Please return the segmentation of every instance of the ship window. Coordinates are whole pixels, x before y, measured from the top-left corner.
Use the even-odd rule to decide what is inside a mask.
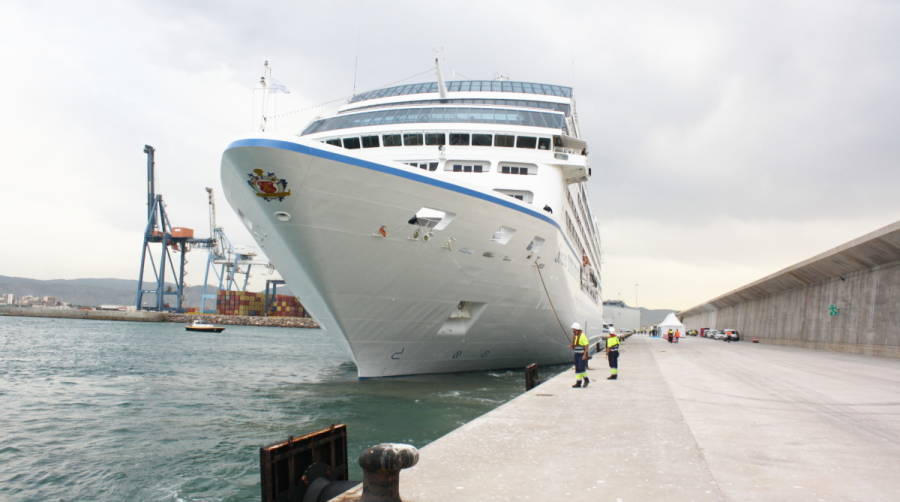
[[[438,164],[437,162],[408,162],[407,164],[411,166],[416,167],[420,169],[430,171],[436,171]]]
[[[401,135],[399,134],[385,134],[382,138],[383,144],[385,147],[392,146],[402,146]]]
[[[501,81],[451,81],[447,82],[447,87],[450,92],[463,91],[488,91],[521,92],[533,94],[542,94],[571,97],[571,88],[559,86],[525,82]],[[401,85],[361,93],[352,97],[350,103],[382,97],[419,93],[437,92],[437,85],[435,81],[426,83]]]
[[[449,138],[449,145],[470,145],[470,135],[461,133],[450,133]]]
[[[535,137],[518,136],[516,146],[519,148],[524,148],[535,149],[537,142],[537,138]]]
[[[496,189],[496,191],[508,196],[512,197],[527,203],[533,203],[533,192],[524,190],[504,189],[500,189]]]
[[[324,141],[328,144],[340,147],[341,145],[342,147],[341,140],[338,138],[333,138],[335,139],[331,139]]]
[[[411,134],[403,134],[403,141],[405,146],[414,146],[423,144],[423,134],[419,133],[415,133]]]
[[[538,149],[543,150],[550,150],[550,139],[548,138],[543,138],[543,137],[538,139]]]
[[[362,139],[362,147],[367,148],[380,147],[379,136],[375,135],[376,136],[364,136],[360,139]]]
[[[425,133],[425,145],[446,145],[446,137],[444,133]]]
[[[349,149],[356,149],[360,148],[360,139],[357,137],[352,137],[348,138],[342,138],[343,143],[343,147]]]
[[[502,163],[499,168],[500,172],[504,174],[521,174],[519,175],[536,174],[537,172],[537,166],[532,164],[516,164]]]
[[[481,164],[452,164],[452,172],[479,173],[486,172],[485,166]]]
[[[453,98],[451,99],[437,99],[421,100],[392,103],[395,105],[435,105],[458,104],[483,105],[502,105],[520,107],[539,108],[563,112],[566,116],[570,115],[571,109],[569,105],[562,103],[556,103],[526,100],[500,99],[476,98]],[[378,107],[382,107],[384,105],[370,105],[353,108],[359,110]],[[451,87],[447,90],[455,91]]]
[[[489,134],[472,134],[472,146],[492,146],[492,136]]]
[[[302,135],[334,130],[374,125],[438,123],[477,123],[515,125],[557,129],[567,132],[565,115],[561,112],[483,108],[474,106],[468,107],[449,107],[436,106],[429,107],[402,109],[386,109],[355,113],[340,114],[336,116],[317,120],[304,129]]]
[[[494,146],[503,147],[513,147],[514,143],[515,137],[511,135],[501,135],[497,134],[499,135],[495,135],[494,142]]]

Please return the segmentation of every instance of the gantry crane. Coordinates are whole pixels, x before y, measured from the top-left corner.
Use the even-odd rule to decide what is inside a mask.
[[[254,265],[266,266],[270,271],[274,268],[269,262],[257,259],[256,251],[244,248],[235,247],[227,237],[222,227],[216,224],[215,211],[215,202],[212,188],[207,187],[210,228],[210,234],[215,242],[213,246],[209,247],[209,251],[203,284],[200,311],[206,313],[212,313],[216,310],[207,307],[207,300],[216,300],[218,294],[209,292],[209,277],[211,269],[218,280],[217,291],[222,290],[230,291],[234,290],[245,291],[250,277],[251,269]],[[239,276],[243,276],[243,280],[239,280]]]
[[[168,217],[162,195],[155,192],[155,149],[149,145],[144,145],[144,152],[147,156],[147,222],[145,227],[136,298],[136,309],[141,310],[172,311],[183,312],[183,300],[185,269],[187,254],[192,247],[209,247],[215,244],[214,238],[194,238],[192,228],[172,227]],[[154,280],[149,282],[154,289],[144,289],[144,276],[148,260],[152,268]],[[167,261],[174,264],[172,257],[173,252],[179,253],[179,266],[176,273],[174,265],[169,267],[172,272],[167,271]],[[158,253],[159,267],[154,259],[152,244],[161,244]],[[154,299],[149,305],[144,305],[144,294],[152,294]],[[166,302],[165,296],[176,295],[175,307]],[[167,287],[166,275],[171,275],[174,288]]]

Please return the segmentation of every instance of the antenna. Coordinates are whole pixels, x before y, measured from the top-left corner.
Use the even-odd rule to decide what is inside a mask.
[[[357,84],[358,64],[359,55],[360,35],[358,31],[357,36],[357,43],[355,61],[354,65],[353,88],[352,95],[356,95]]]
[[[441,99],[447,99],[447,89],[444,82],[439,60],[439,57],[435,57],[435,62],[437,75],[438,87],[440,94]]]
[[[262,109],[260,125],[260,131],[265,133],[268,118],[267,113],[268,88],[271,80],[271,68],[269,60],[265,60],[263,66],[263,72],[260,78],[260,84],[262,88]]]

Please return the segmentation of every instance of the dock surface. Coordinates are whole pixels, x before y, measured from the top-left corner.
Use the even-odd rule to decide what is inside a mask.
[[[564,373],[422,448],[418,465],[400,473],[400,487],[404,502],[477,501],[895,501],[900,500],[900,360],[740,342],[732,343],[689,337],[676,344],[644,336],[633,336],[622,345],[619,381],[608,381],[604,356],[593,358],[588,389],[573,389],[574,373]]]

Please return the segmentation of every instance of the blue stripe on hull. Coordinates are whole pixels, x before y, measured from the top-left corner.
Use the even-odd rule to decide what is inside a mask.
[[[406,171],[369,161],[313,148],[303,145],[286,141],[265,139],[245,139],[232,142],[227,149],[243,147],[263,147],[284,149],[340,162],[380,172],[405,178],[471,196],[509,208],[532,216],[547,222],[561,230],[561,228],[557,222],[548,216],[537,211],[522,207],[507,200],[474,190],[424,176],[419,174]]]
[[[537,211],[522,207],[501,198],[418,174],[357,158],[314,148],[288,141],[259,138],[250,138],[235,141],[229,145],[227,149],[246,147],[261,147],[282,149],[319,157],[412,180],[467,195],[509,208],[539,219],[551,224],[559,230],[565,242],[576,258],[579,256],[558,223],[548,216]]]

